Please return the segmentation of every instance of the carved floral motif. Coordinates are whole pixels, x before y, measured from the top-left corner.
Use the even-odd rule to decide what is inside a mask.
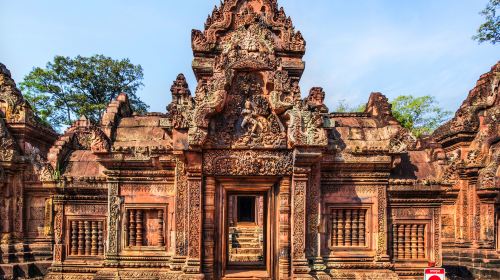
[[[260,175],[264,176],[269,175],[287,175],[291,174],[293,170],[292,157],[291,153],[284,151],[260,151],[262,152],[244,151],[216,150],[212,150],[204,153],[203,166],[203,170],[205,174],[216,175],[238,175],[242,176],[255,175]]]

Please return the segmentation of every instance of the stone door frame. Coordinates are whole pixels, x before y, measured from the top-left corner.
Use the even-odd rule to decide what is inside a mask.
[[[227,198],[229,193],[233,193],[266,194],[266,203],[267,208],[265,212],[266,218],[266,255],[266,270],[268,275],[265,279],[277,279],[278,267],[278,229],[279,224],[276,193],[277,187],[282,178],[278,177],[265,177],[256,176],[252,177],[216,177],[215,205],[218,210],[215,214],[216,227],[215,244],[215,261],[216,267],[214,272],[218,278],[224,279],[226,273],[227,259],[227,243],[226,239],[227,223]]]

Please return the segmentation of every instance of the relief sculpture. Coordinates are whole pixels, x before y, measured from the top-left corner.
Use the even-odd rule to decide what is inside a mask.
[[[225,0],[208,15],[203,31],[192,30],[193,69],[196,83],[191,89],[184,74],[177,75],[170,88],[172,100],[162,113],[135,113],[126,93],[119,94],[108,105],[99,124],[82,117],[60,134],[44,125],[35,115],[4,65],[0,65],[0,278],[13,279],[263,279],[421,279],[427,265],[446,266],[452,278],[462,273],[494,279],[497,274],[499,228],[500,152],[500,62],[481,77],[453,118],[430,135],[417,138],[396,120],[387,97],[377,91],[371,94],[363,112],[330,112],[325,103],[328,94],[323,87],[314,86],[303,97],[301,89],[306,41],[276,0]]]

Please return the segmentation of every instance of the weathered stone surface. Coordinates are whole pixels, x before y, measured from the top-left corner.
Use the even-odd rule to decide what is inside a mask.
[[[482,76],[454,117],[432,135],[416,139],[395,120],[386,97],[379,93],[371,93],[364,113],[330,113],[324,104],[325,92],[321,87],[313,87],[306,98],[302,100],[299,83],[304,67],[305,41],[275,0],[226,0],[208,16],[204,31],[192,31],[193,66],[198,83],[193,96],[183,74],[178,75],[171,88],[172,100],[165,113],[133,114],[126,94],[121,94],[110,103],[99,125],[80,118],[60,136],[38,122],[4,65],[0,65],[0,278],[44,276],[48,279],[371,279],[420,279],[424,267],[431,261],[463,277],[494,279],[499,275],[499,241],[500,137],[500,62]],[[238,196],[259,196],[254,222],[240,220]]]

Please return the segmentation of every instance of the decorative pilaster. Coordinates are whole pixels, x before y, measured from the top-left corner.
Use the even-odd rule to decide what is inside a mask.
[[[172,258],[171,269],[175,271],[180,271],[185,264],[187,256],[187,220],[188,198],[187,183],[186,168],[183,156],[179,154],[176,161],[175,180],[175,185],[176,189],[175,202],[176,207],[175,214],[175,256]]]
[[[479,228],[480,226],[479,240],[478,245],[482,248],[491,249],[495,248],[495,232],[496,234],[495,226],[497,218],[495,214],[495,206],[497,194],[497,191],[491,190],[480,190],[477,192],[479,200],[477,204],[480,204],[480,212],[481,218]]]
[[[306,210],[306,195],[309,169],[303,168],[294,168],[294,172],[292,180],[292,236],[292,270],[294,277],[307,277],[310,270],[306,256]]]
[[[307,199],[307,206],[306,208],[308,212],[307,217],[307,238],[309,250],[309,254],[307,257],[312,261],[314,273],[317,273],[326,269],[324,262],[320,255],[321,247],[320,225],[322,217],[321,216],[321,167],[320,162],[317,162],[312,165],[310,177],[310,183],[308,184]]]
[[[441,209],[439,208],[435,208],[433,212],[434,242],[434,260],[436,264],[437,268],[438,267],[442,266],[442,253],[441,232]]]
[[[107,238],[108,242],[107,251],[107,262],[115,262],[114,260],[118,256],[119,246],[119,226],[121,222],[120,217],[120,210],[122,201],[119,195],[119,185],[116,181],[108,184],[108,217]]]
[[[54,208],[55,212],[54,225],[54,263],[57,264],[61,264],[63,260],[63,253],[64,248],[63,241],[63,226],[64,206],[60,202],[56,204]]]
[[[378,261],[389,261],[387,241],[388,236],[387,235],[387,191],[386,186],[379,186],[378,189],[378,210],[377,208],[378,216],[377,214],[378,220],[377,247],[376,253],[377,251],[377,255],[376,257]]]
[[[279,252],[279,271],[280,279],[290,279],[290,270],[291,266],[290,259],[290,214],[291,210],[290,203],[290,178],[283,178],[280,183],[279,196]]]
[[[203,207],[204,216],[203,221],[203,266],[202,268],[207,280],[208,279],[215,279],[216,277],[214,268],[215,264],[215,200],[216,182],[214,177],[207,177],[205,181],[204,192],[204,197],[205,199]]]
[[[193,279],[203,279],[203,274],[201,274],[201,245],[202,237],[201,239],[202,229],[202,189],[201,166],[201,154],[197,153],[189,153],[187,156],[188,161],[187,178],[188,202],[188,257],[184,271],[187,274],[191,274],[187,277]]]

